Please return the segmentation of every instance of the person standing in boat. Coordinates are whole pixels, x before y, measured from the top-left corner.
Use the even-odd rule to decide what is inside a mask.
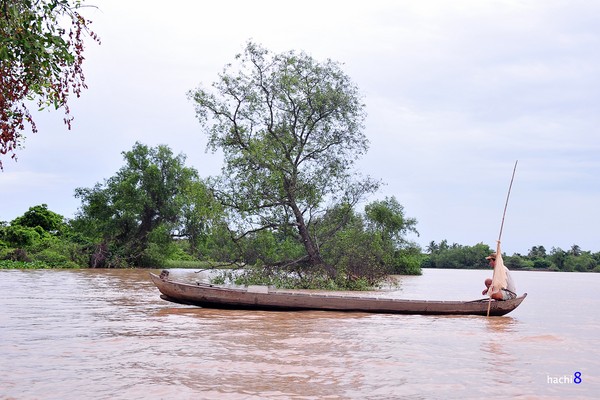
[[[511,276],[508,268],[502,263],[502,265],[498,265],[498,267],[503,267],[506,275],[506,286],[503,286],[500,290],[491,293],[490,298],[497,300],[506,300],[513,299],[517,297],[516,292],[516,288],[513,280]],[[497,253],[494,252],[485,259],[489,261],[489,265],[493,268],[497,267],[496,266]],[[490,289],[490,287],[492,284],[492,279],[488,278],[484,281],[486,288],[482,291],[482,295],[486,295]]]

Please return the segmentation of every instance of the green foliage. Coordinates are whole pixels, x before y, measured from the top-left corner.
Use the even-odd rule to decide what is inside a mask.
[[[504,263],[509,269],[522,270],[530,270],[534,268],[534,261],[520,255],[514,255],[509,257],[504,257]]]
[[[548,256],[543,246],[533,246],[529,253],[530,259],[533,261],[535,269],[547,269],[555,271],[566,271],[570,272],[574,271],[583,272],[587,272],[594,271],[600,263],[600,253],[593,254],[588,251],[582,251],[580,247],[574,244],[569,251],[565,251],[559,248],[552,248]]]
[[[59,234],[63,232],[66,228],[64,217],[49,210],[48,209],[46,204],[36,206],[32,207],[20,217],[17,218],[11,222],[11,226],[20,226],[34,228],[39,227],[44,231]]]
[[[421,275],[421,249],[414,244],[409,242],[405,239],[405,235],[410,232],[418,234],[416,228],[417,220],[413,218],[407,218],[404,213],[404,207],[393,197],[387,197],[382,201],[375,201],[365,206],[365,219],[368,231],[381,237],[384,263],[389,272],[396,274],[400,274]]]
[[[445,240],[439,243],[431,242],[427,248],[429,254],[422,254],[419,247],[407,242],[397,232],[406,228],[396,224],[397,231],[388,229],[392,224],[380,223],[389,219],[377,217],[385,214],[393,221],[411,221],[402,215],[402,219],[385,212],[374,214],[370,212],[384,203],[377,201],[365,206],[365,214],[358,214],[348,204],[332,208],[323,216],[313,221],[311,234],[318,239],[329,237],[321,243],[321,250],[328,265],[336,269],[336,275],[325,267],[306,269],[301,264],[295,265],[285,261],[305,255],[303,246],[297,242],[293,229],[286,232],[263,230],[249,234],[235,242],[226,224],[221,219],[205,224],[210,227],[193,254],[189,238],[184,237],[174,240],[167,225],[161,225],[148,234],[148,248],[140,255],[145,266],[204,269],[240,265],[244,266],[243,272],[229,270],[217,277],[216,282],[227,282],[241,284],[263,284],[289,288],[361,290],[383,283],[383,279],[390,274],[420,274],[420,268],[490,268],[485,258],[491,251],[490,247],[481,243],[474,246],[449,245]],[[0,268],[77,268],[90,265],[89,260],[94,254],[105,254],[108,261],[94,266],[126,267],[128,258],[127,249],[108,242],[97,243],[82,234],[71,229],[63,217],[42,205],[33,207],[10,223],[0,222]],[[504,262],[510,269],[591,272],[600,272],[600,254],[581,250],[576,244],[568,251],[553,247],[548,254],[543,246],[537,246],[525,256],[518,254],[504,255]],[[402,207],[392,206],[397,211],[403,212]],[[387,204],[393,204],[395,200],[386,199]]]
[[[598,272],[600,261],[600,253],[593,254],[588,251],[582,251],[579,246],[573,245],[569,253],[559,248],[552,248],[548,254],[544,246],[533,246],[526,256],[515,254],[511,256],[503,255],[505,265],[510,269],[521,270],[540,270],[559,271]],[[471,247],[454,244],[450,247],[445,240],[438,244],[431,242],[427,249],[430,254],[421,263],[422,268],[488,268],[488,263],[485,257],[492,251],[490,247],[481,243]]]
[[[0,253],[0,258],[13,263],[5,263],[7,268],[77,268],[85,263],[87,257],[83,246],[72,239],[74,238],[63,217],[47,209],[47,205],[33,206],[21,216],[13,220],[10,225],[0,227],[0,236],[4,244]]]
[[[146,248],[143,252],[140,258],[140,265],[147,267],[153,267],[155,268],[164,267],[166,260],[171,259],[178,253],[178,249],[172,239],[170,229],[164,224],[155,228],[149,233],[148,244]]]
[[[32,261],[42,263],[52,268],[79,268],[80,266],[75,262],[71,260],[68,256],[64,254],[48,248],[49,249],[44,249],[32,256]]]
[[[321,254],[324,262],[321,266],[306,268],[300,263],[289,263],[284,261],[304,254],[303,247],[284,234],[266,230],[262,230],[248,235],[238,245],[244,246],[244,272],[224,273],[217,278],[215,282],[233,282],[239,284],[257,284],[293,288],[317,288],[335,290],[362,290],[381,284],[392,274],[420,274],[420,249],[404,240],[403,233],[410,229],[414,230],[415,221],[404,217],[403,210],[394,197],[385,201],[368,204],[365,210],[374,210],[379,207],[379,214],[357,214],[349,204],[339,205],[329,210],[321,217],[314,220],[311,229],[311,235],[319,240]],[[394,225],[387,221],[403,221]],[[383,214],[387,218],[377,218]]]
[[[338,64],[331,61],[320,63],[304,53],[290,52],[275,54],[249,41],[243,54],[236,56],[236,64],[228,64],[210,91],[200,88],[188,94],[196,103],[197,114],[209,137],[209,146],[214,150],[221,149],[225,158],[223,174],[215,183],[216,194],[229,213],[231,229],[237,232],[237,241],[263,230],[295,240],[304,247],[304,257],[292,261],[319,269],[323,263],[318,240],[310,231],[313,217],[327,211],[323,204],[329,199],[334,204],[355,204],[366,194],[374,191],[379,184],[368,179],[356,181],[350,171],[357,157],[367,151],[368,143],[362,131],[365,112],[358,90]],[[254,257],[268,263],[281,258],[279,254],[268,253],[274,244],[286,242],[278,238],[270,238],[256,234],[248,240],[255,242],[262,252]]]
[[[583,252],[576,256],[572,256],[568,258],[565,264],[565,270],[575,271],[580,272],[584,272],[593,271],[599,264],[592,256],[589,252]]]
[[[335,278],[330,277],[325,270],[312,269],[308,271],[297,269],[292,269],[283,274],[282,269],[277,269],[267,266],[249,266],[240,271],[222,271],[211,281],[216,284],[222,284],[233,283],[237,285],[260,285],[291,289],[311,289],[334,290],[367,290],[372,289],[372,285],[364,278],[349,280],[339,276]]]
[[[388,274],[392,259],[392,255],[381,237],[375,233],[371,232],[365,231],[360,218],[357,222],[336,233],[333,239],[322,249],[325,260],[336,268],[338,275],[345,276],[350,281],[360,278],[364,278],[372,285],[376,284],[382,280]]]
[[[369,204],[364,210],[374,210],[379,207],[378,216],[384,215],[388,218],[373,217],[373,213],[357,214],[349,204],[332,208],[322,217],[314,220],[311,234],[319,240],[321,253],[325,267],[304,268],[302,264],[285,261],[301,258],[305,254],[303,246],[299,244],[292,231],[287,234],[266,230],[251,233],[236,243],[242,250],[241,259],[245,264],[245,272],[235,278],[235,283],[271,285],[289,287],[350,289],[369,287],[380,284],[391,274],[420,274],[420,249],[404,240],[403,233],[410,229],[414,230],[415,219],[404,218],[403,209],[394,198]],[[388,219],[392,221],[403,221],[396,224],[387,223]],[[336,270],[333,275],[327,267]]]
[[[8,243],[10,245],[17,247],[25,247],[30,246],[36,243],[41,240],[43,233],[41,233],[39,229],[17,225],[12,225],[4,229],[4,238]]]
[[[1,259],[14,261],[25,262],[32,262],[28,255],[27,251],[21,248],[3,248],[0,252]]]
[[[568,259],[568,253],[559,248],[552,248],[549,258],[549,260],[553,265],[555,269],[559,270],[563,270],[565,267],[566,260]]]
[[[403,239],[407,231],[417,232],[415,228],[416,220],[404,216],[403,208],[393,196],[382,201],[376,201],[366,205],[364,215],[356,214],[348,204],[334,208],[324,215],[316,224],[316,236],[326,238],[333,232],[330,239],[322,242],[321,247],[324,260],[329,264],[335,267],[339,275],[346,276],[348,281],[352,281],[358,278],[363,279],[371,285],[376,285],[382,281],[390,274],[420,274],[420,249]]]
[[[243,258],[243,246],[238,242],[234,241],[233,234],[227,225],[224,221],[219,221],[211,227],[210,235],[207,235],[203,243],[202,247],[198,250],[199,258],[209,261],[216,261],[224,263],[229,263],[242,262]]]
[[[488,263],[485,259],[493,250],[487,245],[480,243],[473,246],[465,246],[454,243],[450,247],[445,240],[438,244],[432,241],[428,248],[430,252],[429,257],[423,260],[422,267],[457,269],[465,268],[469,269],[476,268],[486,268]]]
[[[190,251],[190,246],[188,240],[181,239],[179,240],[175,240],[170,250],[169,256],[165,263],[169,260],[176,261],[188,261],[193,262],[198,260]]]
[[[549,269],[552,265],[552,263],[548,260],[544,258],[536,258],[530,261],[533,262],[533,269],[538,269],[542,270]]]
[[[221,204],[215,201],[212,191],[208,187],[206,183],[201,180],[193,178],[187,181],[182,187],[179,193],[180,198],[179,205],[180,219],[179,238],[185,237],[189,246],[189,253],[202,257],[201,249],[206,243],[208,237],[208,233],[212,228],[216,222],[220,221],[223,211]]]
[[[295,237],[289,237],[270,230],[262,230],[247,235],[236,243],[241,252],[241,258],[245,264],[255,265],[253,264],[274,266],[287,264],[291,260],[297,259],[304,256],[304,249],[298,242]]]
[[[543,259],[547,256],[545,247],[543,246],[533,246],[530,250],[528,254],[528,257],[532,259],[535,258],[539,258]]]
[[[417,233],[416,228],[417,220],[413,218],[405,218],[404,213],[404,207],[398,202],[396,198],[392,196],[391,198],[387,197],[382,201],[376,201],[369,204],[365,207],[365,214],[367,222],[371,227],[371,231],[379,231],[383,240],[395,242],[400,245],[403,244],[405,235],[410,232]]]
[[[53,267],[43,262],[38,261],[30,262],[20,261],[8,260],[0,260],[0,269],[48,269]]]
[[[99,42],[97,36],[89,30],[90,21],[83,18],[79,12],[82,5],[80,0],[0,0],[0,155],[13,154],[20,147],[23,137],[24,123],[28,121],[34,133],[38,131],[24,100],[37,100],[40,109],[51,106],[56,109],[63,108],[65,112],[64,121],[70,129],[71,119],[68,98],[72,93],[79,97],[86,85],[82,68],[84,47],[83,40],[86,35]],[[3,165],[0,159],[0,170]]]
[[[394,258],[392,274],[412,275],[421,275],[422,273],[421,267],[423,262],[424,258],[419,247],[411,247],[401,251],[397,251]]]
[[[116,175],[91,188],[76,188],[76,197],[81,198],[82,204],[76,219],[72,223],[74,230],[82,235],[90,238],[96,243],[101,243],[112,248],[101,255],[107,266],[115,265],[115,260],[137,266],[160,266],[173,250],[172,243],[173,237],[187,238],[194,252],[207,233],[213,220],[218,219],[221,211],[220,207],[212,198],[206,186],[200,179],[196,170],[185,166],[185,156],[181,154],[175,157],[170,149],[163,145],[153,148],[136,143],[131,151],[123,153],[126,165],[119,170]]]

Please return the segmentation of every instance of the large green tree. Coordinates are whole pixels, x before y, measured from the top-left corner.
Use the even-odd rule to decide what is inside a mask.
[[[238,231],[242,235],[267,230],[281,232],[295,236],[305,249],[305,255],[296,262],[315,266],[324,264],[319,241],[311,232],[311,224],[315,217],[323,214],[327,209],[340,204],[354,205],[366,194],[376,190],[378,183],[368,178],[358,178],[351,169],[356,159],[368,150],[368,141],[363,132],[365,108],[357,87],[343,71],[339,64],[330,60],[319,62],[306,54],[292,51],[276,54],[252,42],[248,42],[243,53],[236,56],[234,64],[228,64],[210,89],[201,87],[188,94],[195,101],[197,114],[209,137],[209,146],[214,150],[222,150],[225,160],[222,175],[215,186],[220,200],[234,212]]]
[[[68,104],[69,95],[73,94],[78,97],[86,86],[82,66],[84,59],[84,39],[86,35],[99,42],[98,38],[89,28],[90,22],[79,13],[83,3],[79,0],[0,0],[0,157],[10,153],[14,157],[24,138],[25,122],[29,123],[33,132],[37,132],[37,127],[26,104],[26,100],[37,100],[39,108],[52,106],[56,109],[64,108],[65,114],[64,120],[70,130],[72,118]],[[3,162],[0,158],[0,170]]]
[[[81,199],[82,205],[72,226],[101,243],[99,257],[103,258],[102,251],[111,244],[116,248],[126,260],[128,264],[143,265],[152,261],[148,255],[149,244],[167,245],[174,236],[188,238],[194,247],[206,232],[210,219],[219,212],[208,190],[195,169],[185,166],[185,156],[181,154],[175,157],[167,146],[162,145],[152,148],[137,142],[131,151],[123,153],[126,165],[102,184],[97,184],[92,188],[76,188],[76,197]]]

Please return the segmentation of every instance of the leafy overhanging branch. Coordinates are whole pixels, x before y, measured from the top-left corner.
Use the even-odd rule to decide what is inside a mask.
[[[71,93],[79,97],[83,89],[87,88],[82,67],[84,60],[84,37],[88,36],[94,41],[100,44],[100,39],[89,27],[91,21],[83,17],[79,11],[83,6],[80,0],[0,0],[0,157],[10,154],[13,160],[24,139],[25,123],[29,124],[32,132],[36,133],[38,129],[27,105],[27,101],[36,101],[40,110],[52,107],[57,110],[63,108],[65,115],[63,119],[69,130],[73,121],[68,102]],[[4,166],[0,158],[0,170]]]

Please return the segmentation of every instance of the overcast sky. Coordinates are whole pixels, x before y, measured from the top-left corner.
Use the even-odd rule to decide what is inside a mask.
[[[250,39],[275,52],[302,50],[321,61],[329,58],[339,62],[363,93],[368,115],[365,133],[370,141],[370,150],[357,164],[359,171],[387,183],[371,200],[394,195],[404,207],[407,216],[417,218],[420,236],[412,238],[424,247],[431,241],[473,245],[480,242],[495,246],[514,163],[518,163],[502,236],[503,251],[525,253],[533,246],[569,248],[575,243],[585,250],[600,251],[600,140],[599,131],[600,99],[600,2],[581,0],[476,0],[266,1],[179,1],[95,0],[97,8],[84,11],[102,40],[100,47],[89,41],[84,69],[89,89],[70,103],[75,119],[71,132],[64,127],[61,112],[44,112],[35,116],[41,132],[28,135],[16,163],[6,158],[0,178],[0,220],[10,221],[35,205],[46,203],[50,209],[71,219],[81,203],[73,196],[76,187],[89,187],[110,177],[124,164],[121,152],[130,150],[136,141],[149,145],[167,144],[174,152],[187,154],[187,162],[205,177],[220,173],[221,157],[206,152],[206,138],[185,93],[201,84],[208,86]]]

